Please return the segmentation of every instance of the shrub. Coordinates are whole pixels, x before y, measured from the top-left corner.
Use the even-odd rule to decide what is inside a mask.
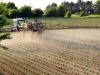
[[[4,15],[0,15],[0,28],[1,28],[5,25],[7,24],[7,19]]]
[[[42,17],[43,13],[42,9],[34,9],[32,12],[32,16],[35,17]]]
[[[57,17],[58,15],[57,16],[57,11],[56,7],[51,7],[45,10],[45,14],[43,14],[47,17]]]
[[[1,41],[5,39],[10,39],[10,34],[8,33],[0,33],[0,47],[6,49],[7,49],[7,48],[1,45]],[[4,26],[8,24],[8,20],[7,22],[8,19],[3,15],[0,15],[0,29]]]
[[[66,16],[64,17],[71,18],[72,13],[69,11],[68,11],[66,15],[64,15]]]
[[[80,15],[80,17],[82,17],[86,15],[85,12],[81,12]]]

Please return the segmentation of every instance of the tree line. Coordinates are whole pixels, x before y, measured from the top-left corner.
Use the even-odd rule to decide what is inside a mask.
[[[24,17],[71,17],[71,14],[76,14],[81,16],[81,17],[90,15],[91,14],[100,14],[100,0],[98,0],[94,3],[91,1],[87,1],[85,2],[81,0],[79,0],[75,3],[71,2],[62,2],[59,6],[55,3],[52,3],[50,6],[49,4],[43,12],[43,10],[39,8],[35,9],[31,9],[31,7],[29,6],[24,6],[20,8],[17,8],[15,4],[15,3],[12,2],[4,3],[1,2],[0,5],[0,15],[4,15],[9,18]]]

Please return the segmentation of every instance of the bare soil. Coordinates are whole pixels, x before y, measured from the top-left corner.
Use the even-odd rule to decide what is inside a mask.
[[[2,45],[7,47],[9,48],[8,50],[0,49],[0,71],[4,73],[6,75],[100,75],[100,29],[64,29],[60,30],[46,30],[45,32],[41,33],[33,32],[29,31],[17,32],[11,33],[12,39],[2,41]]]

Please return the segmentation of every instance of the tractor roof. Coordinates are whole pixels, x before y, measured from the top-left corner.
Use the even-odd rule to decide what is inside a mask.
[[[25,21],[25,19],[23,18],[16,18],[18,19],[13,19],[13,21]]]

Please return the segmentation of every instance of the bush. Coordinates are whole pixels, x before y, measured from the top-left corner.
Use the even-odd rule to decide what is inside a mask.
[[[45,14],[43,14],[47,17],[57,17],[58,16],[56,7],[51,7],[45,10]]]
[[[34,9],[32,12],[32,16],[35,17],[42,17],[43,13],[44,12],[40,9]]]
[[[16,8],[15,3],[11,2],[9,2],[5,5],[7,9],[17,9],[17,6]]]
[[[10,20],[7,19],[4,15],[0,15],[0,30],[3,26],[8,25],[12,24],[11,23]]]
[[[7,23],[7,19],[4,15],[0,15],[0,28],[1,28]]]
[[[11,10],[7,9],[6,9],[3,14],[4,15],[8,18],[9,18],[9,11]]]
[[[85,16],[85,12],[81,12],[80,14],[80,18],[81,17]]]
[[[66,15],[64,15],[66,16],[64,17],[71,18],[72,13],[69,11],[68,11]]]
[[[8,33],[0,33],[0,47],[4,49],[9,49],[1,45],[1,41],[5,39],[10,39],[10,34]],[[0,30],[3,26],[8,25],[8,21],[6,20],[8,20],[4,15],[0,15]],[[1,73],[0,71],[0,74],[1,75],[4,75],[2,74]]]

